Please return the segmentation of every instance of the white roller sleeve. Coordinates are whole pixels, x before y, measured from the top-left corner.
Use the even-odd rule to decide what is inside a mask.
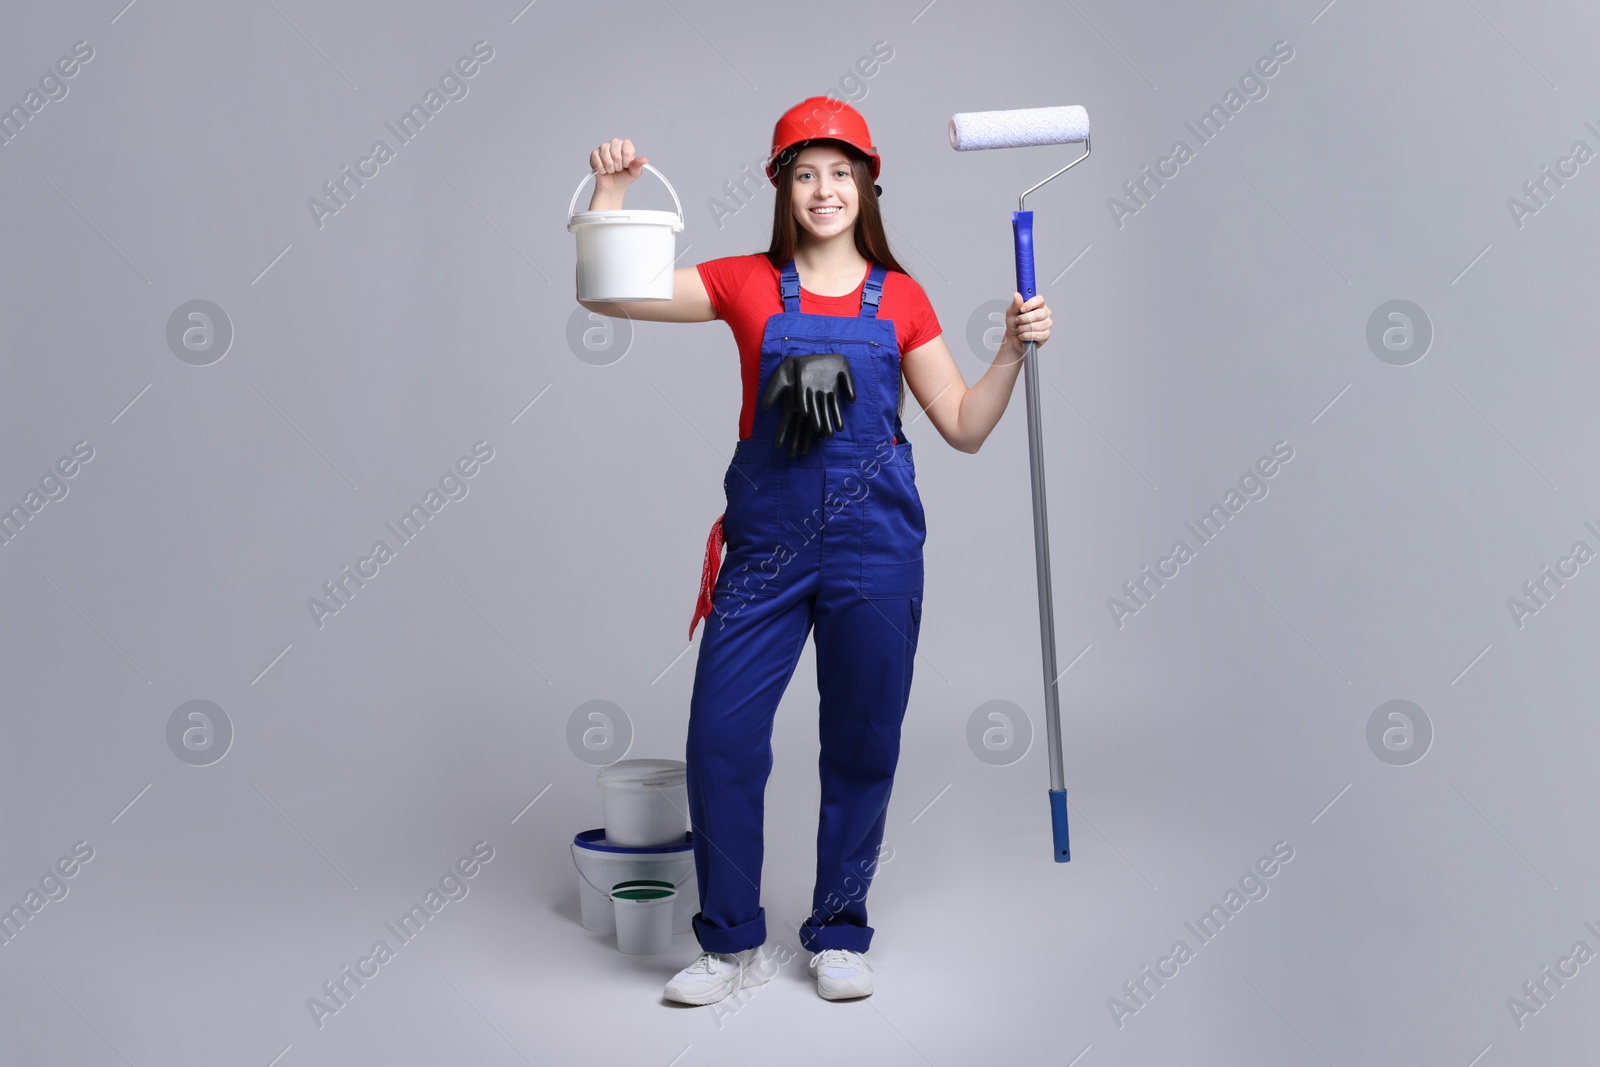
[[[949,136],[952,149],[963,151],[1083,142],[1089,137],[1090,123],[1086,109],[1080,105],[963,113],[952,115],[949,126]]]

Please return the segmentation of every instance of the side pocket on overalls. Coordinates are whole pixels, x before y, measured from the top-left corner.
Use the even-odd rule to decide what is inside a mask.
[[[924,582],[923,547],[926,537],[925,515],[914,483],[914,469],[909,462],[909,452],[898,450],[884,461],[868,495],[863,526],[862,563],[862,596],[871,599],[895,599],[920,595]]]
[[[726,508],[723,523],[726,557],[718,576],[717,591],[728,595],[731,611],[736,610],[738,602],[753,597],[771,597],[777,595],[776,560],[772,558],[778,530],[778,490],[779,471],[768,466],[752,464],[730,467],[724,481]]]

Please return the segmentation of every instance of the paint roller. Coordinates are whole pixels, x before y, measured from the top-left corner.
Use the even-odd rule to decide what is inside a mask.
[[[1012,213],[1018,291],[1025,302],[1036,295],[1033,244],[1033,213],[1024,207],[1028,195],[1088,157],[1090,148],[1090,122],[1084,106],[1065,106],[954,114],[949,123],[949,142],[956,152],[1083,142],[1085,153],[1021,194],[1018,209]],[[1050,564],[1035,342],[1026,343],[1024,366],[1042,656],[1051,786],[1049,792],[1055,862],[1069,862],[1068,814],[1062,751]]]

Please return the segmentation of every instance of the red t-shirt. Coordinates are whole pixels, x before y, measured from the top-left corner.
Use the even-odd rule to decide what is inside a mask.
[[[696,265],[718,319],[726,322],[733,332],[740,355],[743,388],[739,439],[751,437],[758,398],[761,344],[768,317],[784,311],[779,286],[780,271],[761,253],[712,259]],[[893,321],[900,353],[911,351],[939,336],[942,332],[933,309],[922,287],[906,274],[891,270],[886,273],[877,318]],[[801,287],[800,310],[807,314],[859,316],[862,292],[868,272],[864,272],[861,282],[851,293],[841,296],[821,296]]]

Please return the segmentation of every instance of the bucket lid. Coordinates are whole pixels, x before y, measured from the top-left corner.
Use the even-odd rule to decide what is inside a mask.
[[[588,851],[624,854],[659,854],[685,852],[693,848],[693,831],[686,831],[681,840],[668,845],[632,847],[610,844],[606,841],[604,827],[579,832],[574,836],[573,845]]]
[[[682,761],[663,759],[647,758],[643,759],[621,760],[601,768],[596,775],[601,786],[621,784],[648,786],[676,786],[686,782],[686,764]]]
[[[673,883],[657,880],[638,879],[617,883],[609,893],[610,898],[636,901],[654,901],[676,896],[677,890]]]
[[[675,888],[674,884],[668,881],[657,879],[632,879],[619,882],[613,886],[613,890],[631,887],[651,887],[669,889]]]
[[[675,233],[684,230],[684,220],[679,214],[670,211],[650,209],[613,209],[576,212],[570,217],[567,226],[568,232],[575,232],[579,227],[614,224],[665,226]]]

